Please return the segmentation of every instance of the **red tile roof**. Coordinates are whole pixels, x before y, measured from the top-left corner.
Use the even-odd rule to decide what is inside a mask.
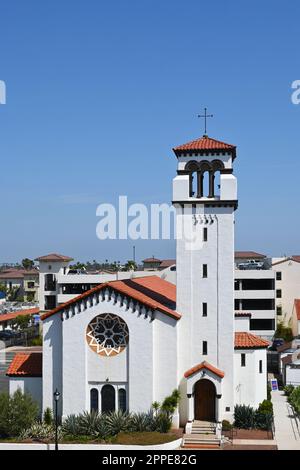
[[[24,275],[22,271],[20,270],[16,270],[14,271],[4,272],[0,273],[0,279],[23,279],[24,277]]]
[[[161,260],[153,257],[151,258],[147,258],[141,261],[144,263],[149,263],[153,262],[157,263],[161,263]]]
[[[39,314],[39,308],[33,308],[31,309],[25,309],[8,313],[0,315],[0,323],[14,319],[18,316],[22,316],[29,315]]]
[[[300,299],[295,299],[294,302],[296,314],[297,320],[300,321]]]
[[[42,353],[38,352],[32,353],[17,353],[14,357],[10,365],[7,370],[6,375],[12,377],[42,377]]]
[[[232,153],[235,158],[236,151],[236,146],[214,139],[204,135],[204,136],[198,139],[194,140],[182,145],[173,148],[173,150],[177,156],[183,153],[190,153],[221,152],[227,152]]]
[[[262,254],[252,251],[235,251],[235,258],[254,259],[261,259],[266,258],[266,255]]]
[[[158,267],[162,268],[166,268],[171,266],[176,265],[176,259],[164,259],[166,260],[162,260],[160,266]]]
[[[50,254],[36,258],[37,261],[47,261],[45,262],[52,261],[72,261],[73,259],[73,258],[59,254],[55,253],[52,253]]]
[[[203,361],[203,362],[195,366],[188,370],[184,373],[184,377],[188,378],[189,377],[199,371],[203,369],[206,369],[210,371],[221,378],[223,378],[225,374],[224,372],[205,361]]]
[[[288,262],[289,261],[293,261],[299,263],[300,263],[300,256],[298,255],[294,255],[289,257],[288,257],[280,261],[278,261],[272,264],[272,266],[278,265],[282,263]]]
[[[235,335],[235,349],[253,349],[266,348],[268,347],[270,343],[262,338],[247,332],[236,332]]]
[[[109,288],[115,291],[125,295],[137,301],[154,310],[158,310],[176,319],[177,320],[181,318],[181,315],[175,311],[176,303],[176,285],[164,280],[157,276],[146,276],[143,277],[117,281],[111,281],[100,285],[88,291],[65,303],[60,305],[53,310],[42,315],[41,318],[43,320],[63,310],[67,307],[75,303],[79,300],[89,297],[90,295],[103,289]]]

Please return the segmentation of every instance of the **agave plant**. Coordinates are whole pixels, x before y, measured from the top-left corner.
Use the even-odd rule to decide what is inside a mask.
[[[234,423],[235,427],[243,429],[250,429],[254,427],[255,427],[255,411],[252,407],[244,405],[236,405],[234,409]]]
[[[97,412],[84,412],[78,416],[78,423],[79,431],[80,435],[93,436],[97,436],[97,427],[99,426],[99,422],[101,418],[101,414],[100,416]]]
[[[36,422],[29,428],[23,431],[19,437],[22,440],[28,439],[43,440],[54,440],[55,436],[55,428],[51,425],[46,424],[44,423]],[[58,429],[58,438],[60,439],[62,436],[62,431],[60,427]]]
[[[147,413],[136,413],[132,414],[130,419],[129,422],[129,430],[132,432],[141,432],[152,431],[155,427],[153,414],[151,411]]]
[[[73,414],[66,417],[62,424],[62,433],[65,435],[70,435],[75,436],[80,435],[79,417]]]
[[[128,431],[130,427],[131,416],[126,412],[124,412],[120,410],[117,411],[108,413],[105,418],[108,431],[111,436],[115,435],[122,431]]]

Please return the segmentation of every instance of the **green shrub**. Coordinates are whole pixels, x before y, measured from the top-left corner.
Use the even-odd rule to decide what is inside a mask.
[[[154,419],[154,429],[152,430],[162,433],[167,433],[170,431],[172,423],[172,415],[163,411],[162,411],[156,415]]]
[[[232,429],[233,427],[233,425],[227,420],[223,420],[222,423],[222,430],[224,431],[228,431]]]
[[[53,424],[53,414],[52,409],[48,407],[49,408],[46,408],[43,414],[43,423],[44,423],[49,426]]]
[[[11,396],[5,393],[0,394],[0,437],[17,437],[27,428],[31,426],[38,417],[38,406],[29,394],[23,394],[19,389]]]
[[[272,426],[273,418],[273,413],[261,412],[260,412],[257,410],[256,409],[255,416],[255,428],[266,430],[270,430]]]
[[[257,412],[260,413],[265,414],[269,414],[273,415],[273,405],[271,401],[269,400],[262,400],[264,401],[260,403]]]
[[[174,389],[171,395],[166,397],[163,402],[161,406],[161,410],[170,415],[174,415],[173,414],[177,407],[179,403],[180,399],[180,392],[176,389]]]
[[[236,405],[234,409],[234,426],[238,428],[245,429],[250,429],[255,427],[255,411],[252,407],[244,405]]]
[[[43,345],[43,341],[42,336],[41,336],[34,338],[30,340],[29,339],[28,345],[31,346],[41,346]]]
[[[285,386],[284,389],[285,395],[289,397],[293,391],[295,387],[291,384],[289,384]]]
[[[288,398],[289,403],[291,404],[295,411],[295,412],[299,414],[300,412],[300,386],[299,386],[295,388],[294,389]]]

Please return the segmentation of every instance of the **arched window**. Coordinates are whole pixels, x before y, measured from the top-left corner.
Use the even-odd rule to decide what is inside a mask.
[[[98,391],[96,388],[92,388],[90,391],[90,411],[93,412],[97,412],[97,414],[99,410],[98,399]]]
[[[198,197],[211,197],[211,172],[212,168],[210,163],[207,161],[202,161],[200,165],[199,183],[198,186]]]
[[[101,409],[102,413],[106,413],[111,411],[115,411],[115,390],[113,386],[109,384],[107,384],[102,387],[101,392]]]
[[[213,182],[213,197],[221,195],[220,194],[220,184],[221,186],[220,178],[221,170],[225,169],[224,168],[224,163],[220,160],[213,160],[212,163],[212,168],[214,173]]]
[[[126,390],[124,389],[119,389],[118,394],[118,400],[119,410],[126,412],[127,408],[126,399]]]
[[[192,197],[197,197],[198,189],[198,176],[197,172],[199,168],[197,162],[193,161],[189,161],[191,162],[188,162],[185,168],[189,173],[189,196]]]

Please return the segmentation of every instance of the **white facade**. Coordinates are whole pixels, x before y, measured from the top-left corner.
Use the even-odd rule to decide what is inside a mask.
[[[274,270],[276,277],[276,288],[277,292],[276,305],[278,315],[277,320],[282,321],[287,325],[291,326],[294,303],[294,300],[300,298],[300,262],[294,261],[291,257],[291,259],[278,260],[274,259],[272,269]]]
[[[234,398],[235,404],[247,404],[257,409],[259,405],[266,397],[267,393],[267,386],[266,375],[267,371],[266,350],[264,349],[256,349],[252,350],[246,349],[236,349],[234,354],[235,388]],[[244,354],[244,360],[242,357]]]
[[[176,374],[177,368],[176,353],[177,337],[176,320],[158,311],[151,313],[141,305],[137,307],[130,303],[122,305],[117,295],[108,300],[108,294],[101,294],[97,304],[85,307],[83,303],[76,309],[76,313],[69,316],[64,312],[63,320],[59,314],[50,317],[44,321],[43,390],[43,408],[53,407],[53,392],[56,388],[63,391],[61,403],[61,412],[63,416],[74,413],[79,413],[90,408],[90,390],[94,388],[98,389],[101,411],[101,390],[104,385],[111,384],[117,392],[120,388],[126,389],[127,408],[133,411],[148,411],[154,401],[161,401],[177,387],[177,379]],[[129,331],[129,343],[127,348],[119,354],[113,357],[103,357],[96,354],[88,346],[85,333],[88,325],[94,317],[108,312],[122,318],[127,324]],[[117,393],[114,408],[118,409]]]

